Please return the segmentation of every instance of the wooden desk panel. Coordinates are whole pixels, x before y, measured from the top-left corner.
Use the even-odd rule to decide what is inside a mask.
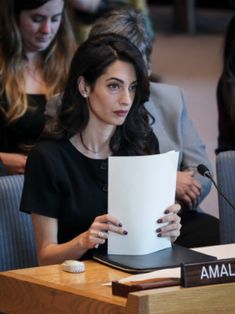
[[[55,314],[66,313],[71,314],[75,313],[82,314],[141,314],[174,313],[235,313],[235,283],[189,288],[171,287],[131,293],[127,299],[112,295],[111,286],[105,286],[102,284],[116,280],[130,275],[123,272],[92,261],[86,261],[86,272],[78,274],[68,273],[61,270],[60,265],[55,265],[40,267],[17,270],[0,273],[0,312],[23,314]],[[215,251],[218,251],[218,256],[229,257],[235,253],[235,244],[233,245],[215,247]]]
[[[172,313],[179,314],[185,313],[196,314],[200,313],[215,314],[235,313],[235,300],[234,296],[235,290],[235,283],[231,283],[232,284],[215,285],[191,288],[184,288],[174,287],[151,290],[133,293],[129,295],[127,304],[132,308],[135,306],[136,310],[129,313],[160,314]]]

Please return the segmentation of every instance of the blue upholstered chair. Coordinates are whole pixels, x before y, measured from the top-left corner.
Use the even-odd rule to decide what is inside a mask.
[[[228,198],[234,205],[235,203],[235,151],[226,151],[218,154],[216,158],[216,162],[217,182],[219,188]],[[221,195],[218,196],[219,205],[220,227],[220,236],[221,244],[230,243],[235,242],[235,210],[225,201]]]
[[[23,213],[19,211],[20,200],[22,192],[24,176],[22,175],[15,175],[11,176],[4,176],[0,177],[0,271],[35,266],[37,265],[35,249],[35,243],[33,230],[30,215]]]

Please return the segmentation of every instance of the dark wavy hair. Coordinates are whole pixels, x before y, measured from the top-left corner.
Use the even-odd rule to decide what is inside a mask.
[[[218,82],[217,89],[217,101],[221,106],[225,108],[233,123],[235,123],[235,14],[230,21],[227,28],[224,41],[223,62],[223,67],[221,75]]]
[[[114,155],[135,155],[152,154],[157,152],[157,141],[150,126],[150,123],[152,118],[144,106],[144,103],[148,100],[149,94],[149,85],[148,74],[141,54],[136,46],[132,44],[129,40],[122,36],[113,34],[98,35],[88,39],[78,49],[73,58],[71,65],[68,79],[63,97],[61,106],[59,110],[55,127],[50,134],[55,138],[69,138],[77,133],[81,132],[86,128],[89,118],[89,111],[86,100],[81,94],[78,88],[78,78],[81,76],[85,78],[86,82],[90,85],[91,89],[94,88],[97,79],[105,72],[106,68],[117,60],[132,63],[135,69],[137,78],[137,88],[133,104],[125,121],[122,125],[117,127],[110,141],[110,149]]]

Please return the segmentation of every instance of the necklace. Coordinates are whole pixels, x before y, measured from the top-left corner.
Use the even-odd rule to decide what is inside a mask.
[[[99,151],[95,151],[95,150],[89,148],[84,142],[83,137],[81,132],[79,133],[80,135],[80,139],[83,146],[86,150],[95,154],[99,154],[102,150],[101,148]]]

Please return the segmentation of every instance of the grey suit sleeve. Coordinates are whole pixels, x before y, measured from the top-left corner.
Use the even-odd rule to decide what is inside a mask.
[[[180,170],[185,170],[189,168],[196,168],[200,164],[204,164],[212,171],[211,163],[208,159],[205,149],[205,146],[198,134],[190,118],[185,104],[185,99],[181,90],[182,102],[182,110],[180,120],[180,124],[183,143],[183,150],[182,161],[180,165]],[[199,203],[206,197],[209,192],[211,188],[211,181],[205,178],[199,174],[196,174],[196,179],[201,183],[202,187],[202,192],[199,200]]]

